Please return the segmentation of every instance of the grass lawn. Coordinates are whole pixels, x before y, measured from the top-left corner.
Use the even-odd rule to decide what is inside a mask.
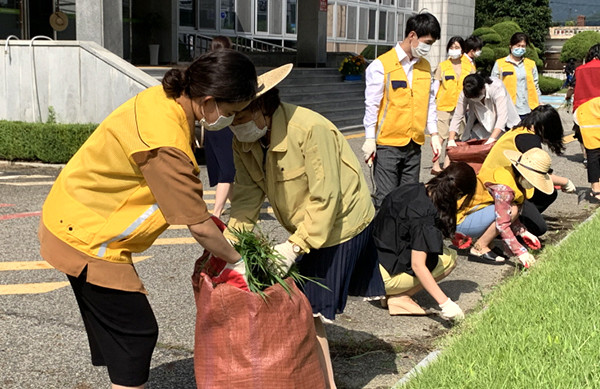
[[[452,335],[444,341],[443,350],[438,359],[402,388],[600,388],[600,216],[597,212],[593,220],[580,226],[558,247],[547,247],[540,256],[538,263],[530,270],[511,278],[485,298],[482,311],[467,316],[466,320],[454,329]]]

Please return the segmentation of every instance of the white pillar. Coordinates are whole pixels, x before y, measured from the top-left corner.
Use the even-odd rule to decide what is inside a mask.
[[[122,0],[76,0],[76,36],[77,40],[90,41],[94,41],[117,55],[123,58],[123,27]]]

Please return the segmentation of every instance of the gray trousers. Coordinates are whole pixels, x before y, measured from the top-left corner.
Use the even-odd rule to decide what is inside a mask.
[[[377,146],[376,157],[374,160],[374,179],[376,190],[374,197],[374,202],[376,209],[378,209],[386,195],[398,186],[409,183],[418,183],[419,181],[421,154],[421,146],[411,140],[409,144],[401,147],[389,146]]]

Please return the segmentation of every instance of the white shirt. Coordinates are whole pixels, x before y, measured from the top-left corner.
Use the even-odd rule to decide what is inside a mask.
[[[463,135],[461,140],[466,140],[474,138],[484,139],[489,137],[493,130],[498,128],[504,131],[506,127],[511,128],[520,122],[520,118],[514,105],[508,94],[504,85],[501,80],[491,77],[493,83],[489,84],[485,84],[486,93],[483,101],[472,101],[464,97],[464,92],[460,93],[456,109],[451,121],[449,131],[458,132],[460,123],[464,118],[466,110],[475,114],[469,115]],[[475,124],[475,118],[479,122]]]
[[[365,130],[365,137],[368,139],[376,139],[375,127],[377,122],[378,113],[384,92],[385,82],[384,68],[382,63],[379,59],[375,59],[367,68],[365,74],[366,87],[365,90],[365,114],[363,119],[363,123]],[[395,49],[399,60],[407,77],[408,83],[412,89],[412,78],[414,65],[418,62],[419,58],[414,58],[411,60],[400,46],[400,43],[396,43]],[[432,83],[429,100],[427,122],[427,128],[430,134],[437,133],[437,117],[435,99],[435,94],[433,90],[433,83]]]

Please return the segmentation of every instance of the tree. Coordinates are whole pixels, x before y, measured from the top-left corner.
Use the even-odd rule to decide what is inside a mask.
[[[534,46],[543,48],[545,43],[545,38],[552,23],[552,15],[548,0],[505,0],[501,1],[493,0],[476,0],[475,11],[475,28],[490,26],[499,22],[504,21],[511,20],[523,27],[523,31],[529,36]]]
[[[565,42],[561,50],[560,59],[561,62],[566,62],[572,58],[578,61],[582,61],[585,57],[592,46],[596,44],[600,43],[600,33],[593,31],[585,31],[577,34]]]

